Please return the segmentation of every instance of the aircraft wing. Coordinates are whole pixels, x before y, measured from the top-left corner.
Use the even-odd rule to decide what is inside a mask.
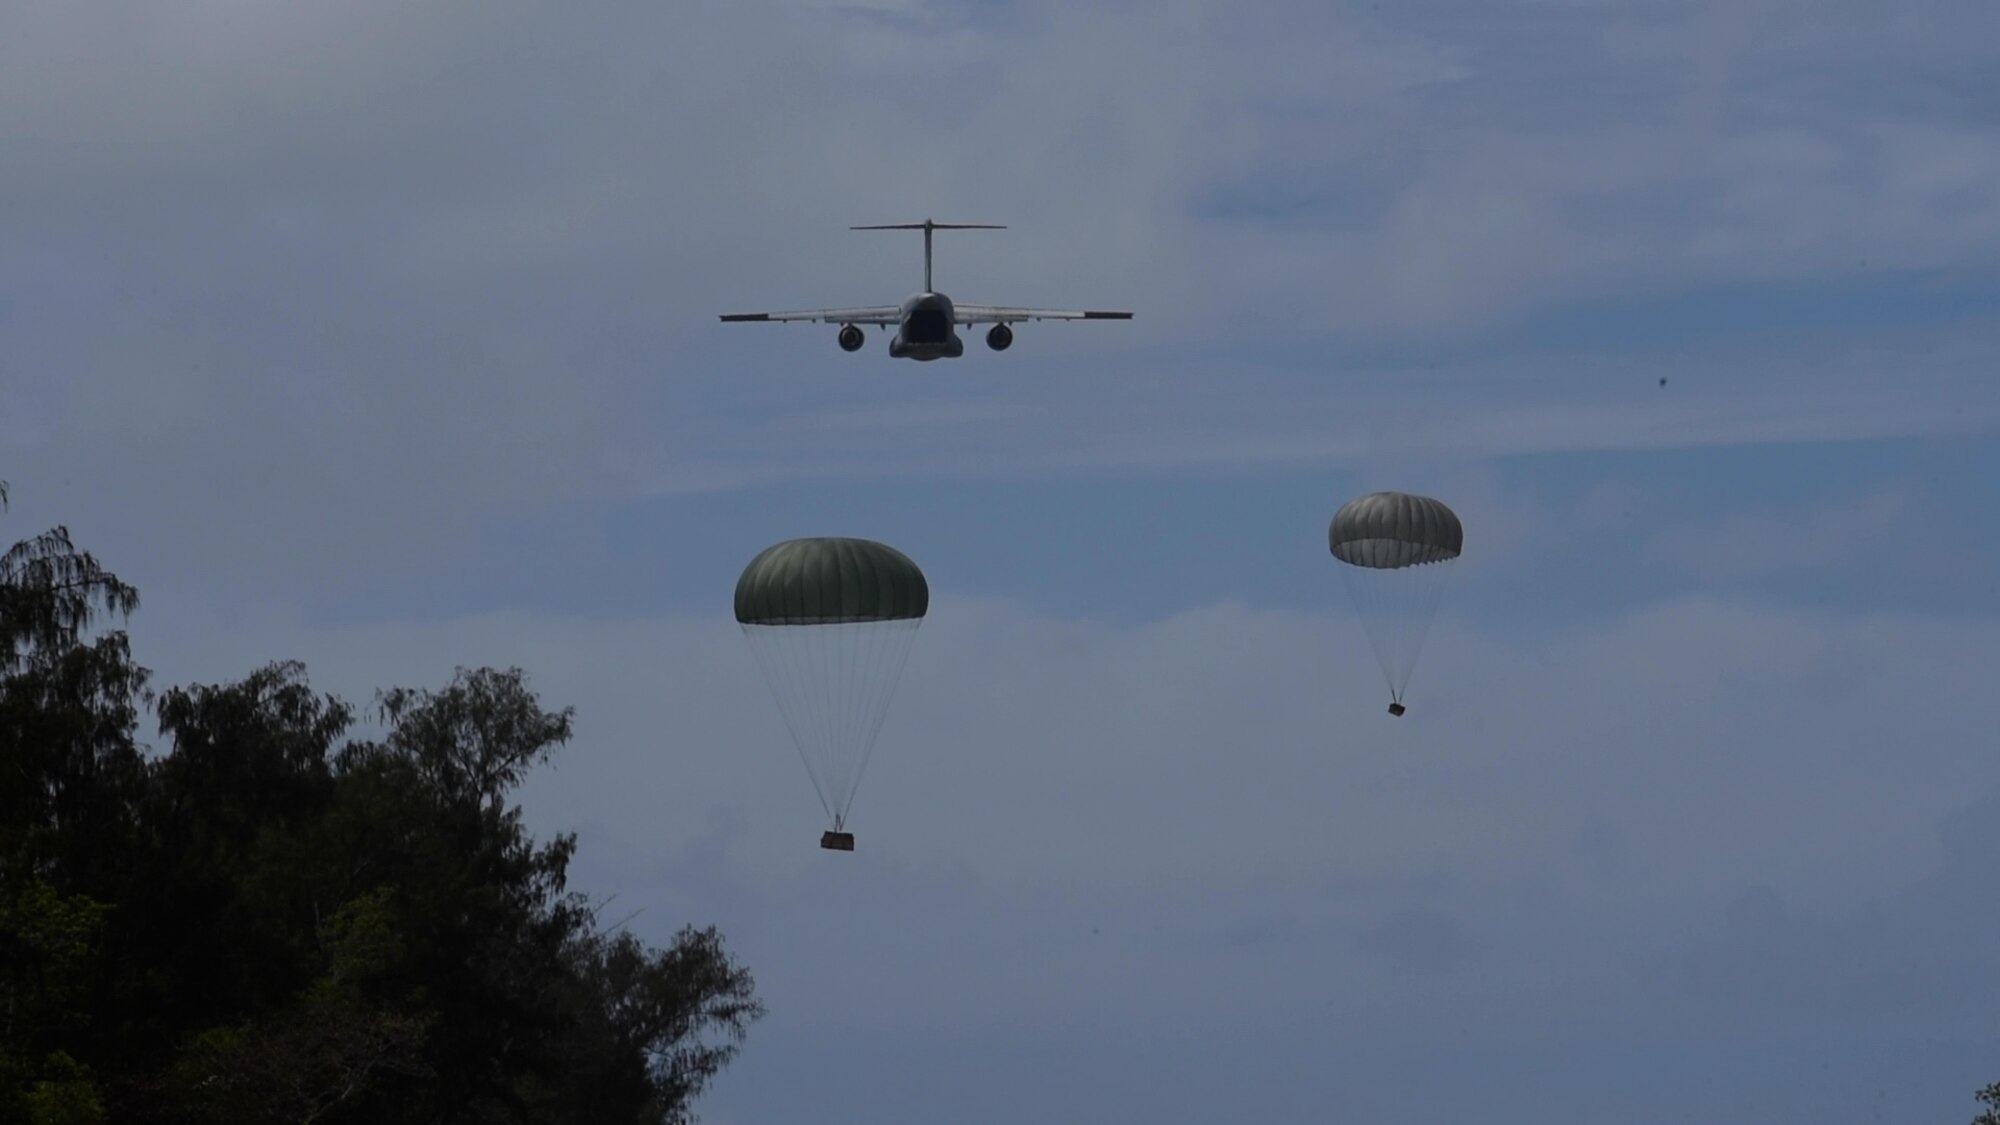
[[[956,320],[959,325],[993,324],[1032,320],[1130,320],[1133,316],[1132,312],[1116,311],[1074,311],[960,304],[955,306]]]
[[[720,319],[725,322],[794,322],[799,321],[850,324],[864,324],[887,327],[899,325],[901,312],[899,305],[760,313],[723,314]]]

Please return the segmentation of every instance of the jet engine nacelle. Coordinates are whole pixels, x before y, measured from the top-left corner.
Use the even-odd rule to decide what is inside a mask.
[[[842,327],[839,332],[837,337],[839,345],[843,350],[851,353],[860,349],[864,343],[864,335],[861,329],[854,325],[849,324]]]
[[[1004,323],[994,325],[987,335],[987,342],[990,348],[995,351],[1005,351],[1013,341],[1013,334],[1011,328]]]

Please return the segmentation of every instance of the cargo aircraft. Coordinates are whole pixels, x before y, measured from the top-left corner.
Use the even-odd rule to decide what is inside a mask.
[[[762,313],[723,314],[723,322],[765,322],[802,321],[841,324],[836,340],[844,351],[855,352],[865,344],[861,324],[897,329],[888,346],[890,357],[926,361],[963,356],[964,344],[955,331],[958,326],[991,325],[985,340],[993,351],[1005,351],[1013,341],[1012,322],[1034,320],[1131,320],[1133,313],[1118,311],[1075,311],[958,304],[932,287],[932,232],[949,229],[1007,229],[999,225],[938,223],[927,219],[921,223],[890,224],[850,227],[854,230],[921,230],[924,234],[924,290],[895,305]]]

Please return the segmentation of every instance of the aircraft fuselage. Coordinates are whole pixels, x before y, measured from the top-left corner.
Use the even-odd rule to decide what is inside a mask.
[[[864,326],[895,330],[888,347],[889,356],[922,362],[964,356],[966,346],[956,332],[960,324],[987,326],[986,343],[994,352],[1006,352],[1014,342],[1012,323],[1026,321],[1131,320],[1131,312],[1050,309],[974,304],[959,306],[933,286],[932,232],[942,229],[1004,229],[988,224],[939,224],[927,219],[921,223],[855,227],[859,230],[902,229],[922,230],[924,237],[924,289],[904,299],[900,304],[775,312],[725,313],[719,318],[725,322],[811,322],[840,324],[836,340],[841,350],[852,354],[865,346]]]
[[[900,320],[896,334],[889,343],[890,357],[924,361],[962,357],[965,345],[955,332],[955,307],[946,295],[932,290],[907,297],[900,306]]]

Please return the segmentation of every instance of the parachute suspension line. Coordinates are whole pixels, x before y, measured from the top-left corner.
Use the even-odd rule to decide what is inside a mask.
[[[928,583],[913,562],[890,546],[847,537],[787,540],[761,552],[744,570],[736,590],[736,615],[758,658],[834,833],[844,836],[848,814],[929,599]],[[823,834],[822,847],[851,851],[851,838],[830,840]]]
[[[1455,559],[1421,564],[1416,567],[1420,582],[1417,608],[1413,620],[1413,630],[1402,666],[1400,679],[1394,686],[1393,696],[1395,702],[1400,703],[1413,673],[1415,663],[1423,648],[1444,594],[1445,577]]]
[[[840,794],[829,769],[825,749],[832,724],[830,715],[835,697],[826,672],[826,661],[816,658],[817,630],[836,626],[820,626],[802,630],[792,626],[758,626],[761,650],[769,653],[777,674],[772,677],[772,686],[794,735],[795,745],[828,817],[838,823]]]
[[[844,647],[851,649],[854,625],[842,624],[811,627],[810,635],[815,648],[814,659],[815,666],[828,672],[819,681],[824,691],[821,746],[824,757],[822,763],[833,798],[833,823],[835,832],[844,829],[846,798],[842,760],[846,752],[844,714],[853,675],[852,660],[841,660],[839,650]]]
[[[787,646],[774,643],[777,639],[769,634],[781,627],[744,623],[739,625],[749,642],[752,652],[780,700],[779,711],[823,809],[830,818],[834,815],[818,773],[806,749],[808,741],[802,728],[811,729],[803,714],[795,715],[795,708],[785,705],[791,700],[803,700],[802,677],[798,675],[783,651]]]
[[[838,627],[845,637],[826,636],[822,654],[829,666],[839,666],[838,707],[828,731],[828,769],[835,798],[836,829],[844,825],[871,751],[877,715],[886,710],[888,697],[893,694],[896,671],[890,658],[898,640],[913,630],[900,621]]]
[[[825,655],[827,631],[842,628],[837,625],[810,626],[799,636],[807,643],[789,646],[808,689],[809,714],[813,717],[808,753],[818,749],[814,766],[827,790],[831,815],[836,825],[840,822],[842,810],[841,793],[831,758],[840,686],[828,672],[839,670],[831,668]]]
[[[1389,570],[1352,567],[1339,568],[1344,584],[1348,587],[1360,621],[1368,636],[1395,703],[1401,704],[1445,589],[1454,558]]]
[[[802,690],[781,647],[775,643],[771,626],[743,623],[742,628],[774,694],[782,701],[798,697]],[[806,755],[804,734],[809,725],[803,715],[781,703],[780,713],[807,770],[809,780],[824,809],[829,806],[816,772]]]
[[[829,638],[830,642],[845,641],[845,651],[841,665],[844,677],[839,696],[837,785],[836,792],[843,795],[837,809],[838,825],[844,827],[845,819],[851,808],[857,782],[855,762],[864,749],[858,736],[856,717],[862,685],[871,682],[872,663],[880,634],[893,626],[879,622],[872,627],[841,627],[846,636],[842,638]]]
[[[842,649],[853,650],[854,635],[865,626],[846,623],[809,627],[813,643],[812,667],[821,671],[814,681],[820,690],[819,698],[821,765],[831,795],[833,821],[836,832],[843,829],[851,794],[847,786],[844,760],[851,751],[845,717],[857,671],[852,658],[841,659]]]
[[[827,746],[829,753],[827,767],[835,795],[835,831],[843,831],[852,800],[851,762],[854,755],[852,715],[857,684],[865,670],[860,665],[865,627],[849,624],[820,629],[822,666],[837,668],[838,681],[829,685],[831,691]]]
[[[833,713],[838,701],[837,688],[827,673],[827,662],[815,649],[824,650],[824,636],[818,629],[838,626],[815,627],[801,636],[805,644],[785,644],[803,689],[804,712],[809,718],[807,752],[814,759],[811,768],[826,791],[829,813],[837,822],[841,812],[841,795],[826,752],[833,726]]]
[[[769,679],[810,780],[835,831],[842,831],[922,619],[912,619],[805,626],[742,626]]]
[[[1358,617],[1392,695],[1392,701],[1401,702],[1397,684],[1397,655],[1390,639],[1381,598],[1382,580],[1380,574],[1353,574],[1343,571],[1343,582],[1349,588]]]
[[[869,662],[876,668],[877,682],[884,684],[884,688],[860,716],[858,745],[860,752],[854,771],[849,793],[856,792],[874,748],[907,661],[908,655],[922,619],[913,618],[891,623],[889,627],[876,633],[878,652]]]

